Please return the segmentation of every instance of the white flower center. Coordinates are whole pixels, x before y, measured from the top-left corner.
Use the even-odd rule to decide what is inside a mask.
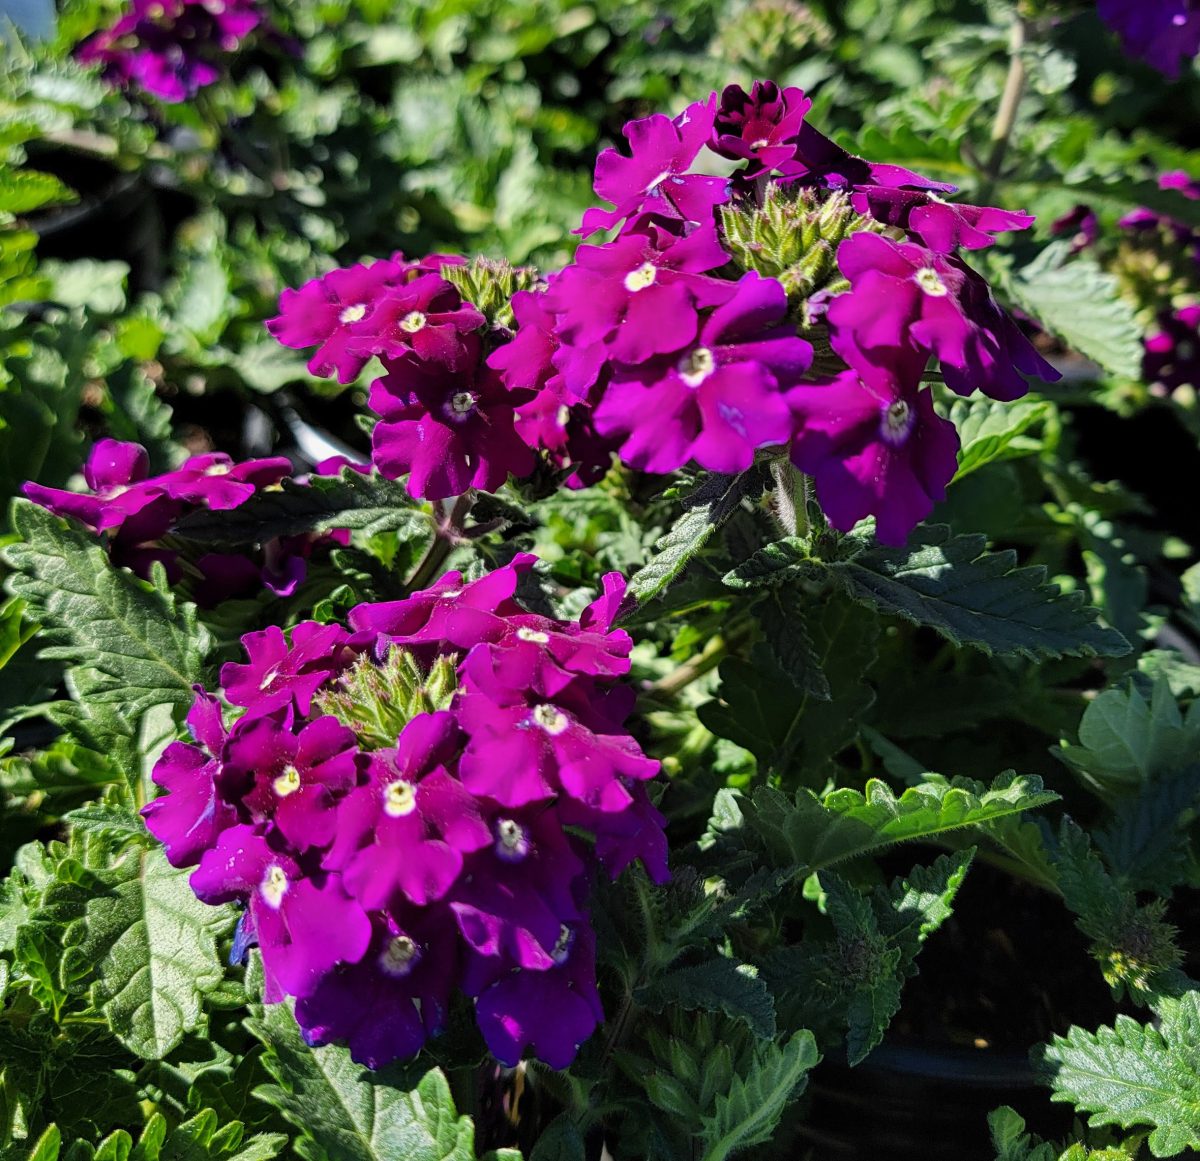
[[[474,407],[476,403],[476,396],[470,392],[466,391],[462,391],[454,394],[451,399],[450,404],[452,411],[459,415],[464,415],[470,412]]]
[[[759,138],[759,139],[751,143],[751,149],[759,149],[764,148],[769,145],[769,139],[765,138]]]
[[[357,322],[364,318],[367,312],[367,304],[363,303],[358,303],[346,307],[339,313],[339,321],[344,324],[349,324]]]
[[[544,644],[549,642],[549,634],[523,626],[517,629],[517,637],[523,641]]]
[[[417,944],[407,935],[399,935],[390,939],[378,959],[379,966],[384,973],[390,976],[400,978],[407,976],[415,966],[420,954]]]
[[[384,812],[391,817],[402,817],[411,813],[415,808],[415,789],[411,782],[401,779],[389,783],[384,790]]]
[[[268,689],[275,681],[279,674],[280,665],[273,666],[264,674],[259,687],[260,692]]]
[[[260,885],[260,893],[267,904],[273,909],[278,910],[289,887],[289,882],[283,868],[277,864],[272,864],[268,869]]]
[[[562,403],[557,410],[555,418],[556,424],[559,428],[565,428],[570,418],[570,409],[568,405]]]
[[[274,791],[280,797],[286,797],[299,789],[301,785],[300,774],[296,766],[290,764],[285,766],[283,772],[273,780]]]
[[[915,420],[915,415],[909,404],[904,399],[897,399],[882,414],[880,429],[881,438],[887,443],[896,446],[903,444],[909,436]]]
[[[528,835],[523,827],[513,819],[499,819],[496,826],[497,838],[495,849],[498,856],[508,862],[517,862],[525,857],[529,849]]]
[[[647,262],[626,275],[624,279],[624,287],[631,292],[636,292],[655,284],[657,269],[651,262]]]
[[[231,471],[232,465],[223,463],[215,463],[205,469],[205,475],[208,477],[222,476],[227,474]]]
[[[410,334],[414,334],[425,328],[427,321],[426,317],[421,311],[413,310],[398,322],[400,329]]]
[[[946,296],[949,292],[947,287],[937,271],[930,267],[922,267],[913,275],[914,279],[925,294],[934,297]]]
[[[551,704],[542,704],[535,707],[532,714],[533,721],[538,727],[551,736],[558,736],[568,729],[569,721],[568,716]]]
[[[574,935],[571,929],[561,924],[559,937],[551,953],[551,957],[555,963],[560,965],[567,960]]]
[[[707,348],[700,347],[691,351],[682,358],[677,365],[681,378],[686,385],[692,388],[696,388],[713,373],[716,367],[715,359],[712,351]]]

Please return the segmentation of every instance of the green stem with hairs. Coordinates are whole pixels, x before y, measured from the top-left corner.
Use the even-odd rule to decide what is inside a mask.
[[[989,200],[999,180],[1010,142],[1027,79],[1027,73],[1023,52],[1026,45],[1029,26],[1021,13],[1014,15],[1009,42],[1009,67],[991,134],[991,149],[984,165],[983,177],[978,190],[979,201],[985,202]]]

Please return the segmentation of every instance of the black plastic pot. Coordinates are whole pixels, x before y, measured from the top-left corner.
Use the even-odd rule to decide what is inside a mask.
[[[1025,1118],[1031,1130],[1053,1138],[1067,1134],[1073,1121],[1069,1107],[1049,1104],[1047,1089],[1036,1082],[1031,1063],[1021,1055],[982,1050],[883,1044],[853,1070],[835,1059],[824,1061],[812,1075],[809,1086],[811,1104],[803,1123],[794,1131],[798,1158],[807,1150],[818,1161],[983,1161],[995,1155],[989,1149],[987,1114],[1000,1105],[1011,1105]]]

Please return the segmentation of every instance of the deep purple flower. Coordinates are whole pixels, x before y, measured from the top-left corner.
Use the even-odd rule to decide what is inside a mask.
[[[501,378],[510,391],[536,392],[546,386],[557,374],[552,358],[559,345],[553,314],[547,307],[546,291],[517,291],[510,301],[517,329],[512,339],[492,352],[487,359],[488,366],[500,373]]]
[[[862,231],[847,239],[838,250],[838,265],[852,284],[852,290],[835,298],[827,310],[833,347],[868,380],[883,382],[894,373],[894,365],[906,363],[905,349],[933,353],[942,364],[947,386],[963,395],[977,388],[996,399],[1009,400],[1025,395],[1029,387],[1020,372],[1053,381],[1061,376],[1037,354],[1007,314],[996,303],[985,281],[958,261],[913,244],[901,243]]]
[[[947,201],[932,191],[872,186],[855,189],[850,203],[857,213],[866,214],[885,224],[906,229],[930,249],[940,254],[952,254],[959,248],[971,250],[989,247],[994,243],[993,233],[1028,229],[1036,219],[1028,213]]]
[[[892,376],[874,374],[868,383],[852,370],[840,373],[830,383],[796,388],[787,397],[800,423],[791,451],[792,463],[815,479],[818,500],[831,525],[846,532],[867,515],[875,515],[878,540],[887,544],[902,545],[914,526],[929,515],[957,470],[958,435],[953,425],[935,414],[930,392],[918,386],[924,360],[909,354],[906,365],[895,365]]]
[[[345,630],[336,625],[321,625],[315,622],[302,622],[291,629],[291,646],[278,626],[245,634],[241,639],[249,659],[247,664],[230,662],[222,666],[220,680],[227,700],[233,705],[247,707],[249,717],[294,705],[302,716],[308,716],[313,694],[347,662],[340,649],[346,638]]]
[[[1099,234],[1099,224],[1097,216],[1090,206],[1081,203],[1075,205],[1072,210],[1056,219],[1050,224],[1050,233],[1055,236],[1069,236],[1071,240],[1071,253],[1078,253],[1094,244]]]
[[[611,212],[594,207],[585,213],[581,227],[575,232],[585,236],[601,229],[608,229],[639,212],[648,211],[702,225],[710,224],[714,208],[729,199],[728,182],[725,178],[688,173],[689,168],[710,137],[715,119],[717,96],[714,92],[706,102],[696,102],[673,120],[661,113],[627,123],[622,132],[630,144],[631,156],[625,157],[615,149],[605,149],[596,160],[594,188],[597,195],[614,205]]]
[[[461,986],[468,995],[477,995],[498,975],[515,966],[541,971],[553,968],[564,926],[584,918],[576,897],[586,867],[571,840],[567,837],[553,809],[500,809],[491,820],[493,843],[467,857],[463,873],[449,897],[449,904],[471,953]]]
[[[168,861],[175,867],[194,865],[204,852],[215,844],[220,834],[239,821],[235,807],[223,794],[220,786],[221,764],[225,735],[219,700],[196,685],[196,697],[186,719],[189,730],[198,745],[172,741],[156,763],[152,775],[153,781],[168,792],[143,807],[141,812],[148,830],[163,844]]]
[[[371,753],[368,782],[348,796],[339,809],[337,840],[324,860],[324,866],[343,870],[347,889],[369,910],[390,907],[400,895],[420,907],[443,897],[461,873],[464,855],[490,845],[493,835],[472,795],[446,771],[461,745],[461,736],[452,714],[443,711],[413,718],[401,733],[396,748]]]
[[[388,643],[406,648],[443,643],[463,652],[482,641],[499,640],[508,633],[507,618],[522,614],[526,611],[512,599],[521,578],[533,568],[537,558],[531,554],[517,554],[508,564],[464,585],[461,572],[452,571],[445,574],[432,586],[399,601],[361,604],[350,611],[347,621],[356,632],[380,634]]]
[[[325,975],[314,992],[296,1003],[296,1018],[308,1043],[315,1046],[337,1041],[347,1042],[354,1061],[374,1070],[417,1053],[428,1038],[444,1027],[451,991],[459,972],[458,936],[451,913],[427,908],[404,914],[403,923],[388,915],[377,919],[374,940],[359,963],[341,965]]]
[[[1126,53],[1143,61],[1170,78],[1178,78],[1183,64],[1195,57],[1200,49],[1200,4],[1195,0],[1098,0],[1097,13],[1119,37]]]
[[[1179,192],[1186,198],[1190,200],[1200,200],[1200,180],[1193,177],[1185,171],[1177,170],[1159,174],[1158,185],[1161,190],[1173,190]]]
[[[356,784],[359,767],[355,733],[332,716],[317,717],[305,724],[298,734],[292,732],[290,715],[278,711],[269,715],[241,719],[234,727],[226,744],[225,759],[228,769],[246,774],[248,787],[241,799],[252,823],[274,823],[292,851],[302,852],[309,848],[328,846],[334,838],[338,823],[334,807]]]
[[[793,158],[780,166],[781,181],[824,188],[869,193],[877,189],[908,189],[930,191],[941,194],[956,192],[957,187],[952,184],[934,181],[904,167],[883,163],[875,163],[847,152],[806,120],[800,127]]]
[[[595,853],[614,880],[634,860],[640,860],[649,877],[656,883],[666,883],[670,878],[668,863],[668,845],[664,830],[667,819],[651,804],[644,783],[634,783],[628,787],[633,801],[626,809],[619,812],[604,812],[596,810],[572,798],[560,799],[559,813],[564,825],[581,827],[596,835]]]
[[[477,359],[477,348],[466,341],[468,335],[485,325],[485,318],[473,305],[463,303],[457,287],[436,274],[428,273],[403,283],[393,283],[380,292],[369,315],[349,324],[347,346],[356,355],[376,354],[393,360],[412,352],[425,362],[443,364],[448,370],[457,371],[469,366]]]
[[[469,740],[460,760],[460,776],[467,789],[513,808],[565,793],[603,811],[621,811],[631,802],[625,781],[653,778],[660,764],[646,757],[633,739],[590,696],[589,679],[581,678],[556,693],[552,702],[532,688],[535,660],[524,670],[499,664],[496,651],[476,646],[461,667],[466,684],[455,699],[454,710]]]
[[[729,85],[723,90],[716,115],[711,148],[723,157],[751,162],[745,176],[749,178],[774,170],[793,157],[801,125],[813,102],[800,89],[792,87],[782,89],[773,81],[754,81],[749,95],[738,85]]]
[[[182,102],[221,77],[226,56],[239,48],[242,41],[262,23],[262,14],[254,0],[132,0],[129,7],[113,26],[93,34],[76,47],[75,54],[82,63],[99,63],[108,82],[125,87],[133,83],[167,103]]]
[[[698,327],[697,310],[725,302],[734,294],[730,282],[702,276],[729,261],[713,229],[699,228],[682,237],[651,218],[639,220],[616,240],[603,246],[579,246],[573,265],[565,269],[545,294],[546,305],[557,317],[556,332],[563,345],[586,348],[602,343],[610,360],[634,364],[681,349],[694,341]],[[573,390],[585,385],[568,383]]]
[[[479,339],[467,335],[467,362],[462,372],[452,372],[442,363],[427,363],[411,353],[388,364],[388,374],[372,383],[369,405],[384,418],[372,431],[372,460],[385,476],[394,480],[408,472],[408,490],[413,496],[432,500],[460,495],[472,487],[495,492],[511,474],[520,477],[532,472],[534,457],[514,431],[514,408],[527,400],[523,392],[509,392],[498,375],[480,361]]]
[[[740,472],[750,466],[757,448],[786,442],[791,433],[791,419],[780,389],[795,384],[812,363],[812,349],[786,321],[787,297],[780,283],[750,271],[738,281],[734,295],[702,322],[697,339],[669,355],[638,366],[618,367],[596,410],[595,423],[600,434],[622,436],[621,459],[632,467],[651,472],[671,472],[694,459],[703,467],[720,472]]]
[[[1146,337],[1143,364],[1143,374],[1147,382],[1160,385],[1168,391],[1187,384],[1200,389],[1200,304],[1194,304],[1175,311],[1162,311],[1158,317],[1159,330]]]
[[[333,873],[307,878],[291,856],[274,848],[255,826],[240,825],[226,829],[213,847],[206,851],[189,881],[199,899],[212,904],[238,901],[248,903],[251,924],[263,957],[267,1002],[276,1002],[286,993],[302,998],[315,992],[323,976],[339,964],[358,962],[371,942],[372,924],[361,906],[344,892],[339,876]]]
[[[476,1008],[476,1019],[492,1054],[503,1064],[514,1067],[528,1049],[552,1068],[565,1069],[570,1065],[583,1042],[589,1038],[604,1016],[595,984],[595,935],[586,924],[565,927],[555,957],[562,962],[543,972],[518,971],[506,973],[479,996]]]
[[[283,345],[292,349],[317,348],[308,364],[309,372],[320,377],[336,376],[341,384],[351,383],[359,374],[372,355],[362,350],[360,332],[355,332],[356,351],[351,349],[352,327],[370,325],[387,289],[403,282],[410,269],[408,264],[394,260],[378,260],[369,265],[361,264],[332,271],[295,289],[285,289],[280,296],[279,314],[265,322],[267,330]]]

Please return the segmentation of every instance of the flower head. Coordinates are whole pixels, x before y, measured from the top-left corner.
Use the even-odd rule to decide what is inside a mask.
[[[798,88],[782,88],[771,81],[755,81],[748,95],[739,85],[728,85],[722,93],[714,124],[712,149],[723,157],[751,162],[744,177],[750,178],[776,169],[794,156],[801,125],[813,102]]]

